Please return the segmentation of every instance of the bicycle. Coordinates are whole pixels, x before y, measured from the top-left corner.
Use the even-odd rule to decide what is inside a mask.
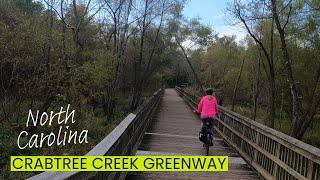
[[[199,133],[199,137],[200,141],[204,142],[203,143],[203,147],[207,148],[206,149],[206,154],[208,157],[209,153],[210,146],[213,146],[212,142],[213,136],[212,132],[211,131],[212,125],[213,127],[212,120],[210,119],[203,119],[203,126],[200,132]]]

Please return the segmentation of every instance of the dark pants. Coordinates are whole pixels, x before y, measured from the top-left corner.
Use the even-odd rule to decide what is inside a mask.
[[[213,118],[204,118],[200,120],[202,121],[201,125],[201,131],[204,127],[205,129],[205,122],[208,121],[211,125],[211,133],[214,137],[215,133],[214,128],[216,125],[216,120]]]

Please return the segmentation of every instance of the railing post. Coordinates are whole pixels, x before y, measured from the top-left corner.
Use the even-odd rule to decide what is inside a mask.
[[[279,168],[278,164],[274,163],[273,172],[273,176],[275,180],[277,179],[277,175]],[[281,144],[277,143],[276,148],[275,156],[279,159],[280,159],[280,150]]]
[[[253,160],[255,162],[257,162],[257,157],[258,151],[255,147],[254,149],[254,153]],[[256,135],[255,139],[256,137],[255,142],[258,147],[259,139],[259,133],[260,132],[256,131]]]
[[[314,164],[312,160],[308,159],[307,172],[307,179],[311,180],[312,179],[313,167]]]
[[[241,147],[240,147],[242,151],[244,148],[243,146],[245,145],[243,145],[244,143],[243,144],[244,140],[244,139],[241,138]],[[243,137],[244,135],[244,125],[242,123],[242,131],[241,129],[242,133],[241,133]]]

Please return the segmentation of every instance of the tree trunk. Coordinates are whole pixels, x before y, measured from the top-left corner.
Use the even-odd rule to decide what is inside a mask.
[[[280,38],[281,42],[281,47],[284,64],[285,71],[289,85],[292,99],[292,114],[293,128],[291,133],[291,137],[292,136],[296,138],[301,138],[299,134],[300,129],[301,127],[301,123],[300,121],[302,117],[301,116],[301,103],[299,99],[299,96],[295,80],[294,79],[292,69],[291,59],[289,55],[285,38],[285,33],[284,28],[280,23],[280,22],[277,10],[277,4],[276,0],[271,0],[272,4],[272,11],[273,15]]]
[[[147,25],[146,25],[148,5],[148,0],[145,1],[145,5],[142,23],[142,31],[141,31],[139,56],[137,60],[134,64],[135,74],[135,76],[134,81],[135,85],[133,89],[133,95],[131,103],[131,110],[135,110],[137,108],[141,97],[138,97],[143,93],[139,92],[142,90],[142,87],[140,87],[142,84],[142,80],[141,80],[143,77],[141,75],[142,66],[144,50],[144,46],[145,36]]]
[[[274,104],[276,91],[275,90],[275,75],[273,57],[273,42],[274,44],[273,36],[273,32],[274,26],[273,28],[274,19],[272,19],[271,33],[270,40],[270,52],[268,52],[266,47],[263,43],[251,30],[248,25],[246,21],[247,21],[246,17],[241,14],[242,6],[238,3],[235,0],[235,11],[236,15],[244,25],[250,35],[258,45],[260,48],[259,50],[263,53],[267,61],[267,66],[262,62],[263,67],[265,72],[268,79],[268,88],[270,97],[268,100],[268,120],[267,125],[271,127],[275,126],[274,125],[275,113],[275,102]],[[250,19],[250,17],[247,17],[248,18]]]
[[[260,82],[261,68],[260,70],[261,64],[260,65],[261,61],[261,60],[259,57],[258,64],[257,62],[258,66],[257,69],[259,70],[256,72],[255,69],[255,67],[252,68],[254,68],[253,71],[254,71],[257,73],[255,74],[254,75],[254,79],[255,77],[253,88],[253,111],[252,118],[255,122],[256,119],[258,106],[258,101],[260,94]]]
[[[276,91],[275,86],[275,77],[273,76],[271,76],[268,83],[269,83],[269,93],[270,97],[268,99],[268,119],[267,123],[266,123],[269,127],[274,128],[275,118],[275,95]]]
[[[205,93],[205,90],[201,82],[199,77],[196,72],[185,50],[181,43],[178,40],[177,43],[181,49],[185,58],[185,59],[190,67],[195,78],[199,88],[200,88],[203,93]]]
[[[236,99],[236,96],[238,89],[239,84],[243,69],[244,63],[245,60],[243,58],[241,65],[239,74],[237,78],[233,93],[232,104],[232,108],[230,109],[234,110],[235,103]]]

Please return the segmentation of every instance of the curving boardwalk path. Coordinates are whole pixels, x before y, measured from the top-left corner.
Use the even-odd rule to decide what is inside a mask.
[[[166,89],[159,109],[155,116],[151,125],[145,134],[143,140],[138,149],[137,155],[205,155],[205,150],[202,146],[202,144],[198,139],[198,135],[200,127],[200,121],[196,115],[192,111],[178,95],[174,89]],[[251,169],[243,159],[220,138],[216,137],[214,140],[214,147],[210,149],[210,155],[225,155],[229,156],[229,172],[214,172],[210,173],[198,172],[171,172],[167,173],[159,172],[129,172],[126,179],[131,180],[158,179],[170,179],[174,180],[181,179],[195,179],[199,180],[206,179],[238,179],[236,180],[245,179],[260,179],[256,172]]]

